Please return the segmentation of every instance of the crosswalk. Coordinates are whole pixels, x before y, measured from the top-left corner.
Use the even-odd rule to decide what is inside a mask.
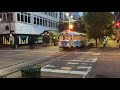
[[[87,52],[85,53],[84,51],[84,54],[80,56],[73,59],[73,58],[65,60],[61,59],[62,60],[56,60],[42,67],[41,70],[42,72],[53,73],[68,74],[77,75],[81,76],[78,78],[85,78],[91,70],[94,65],[98,59],[98,58],[97,56],[101,54],[99,53]],[[82,53],[80,52],[75,52],[77,53],[73,53],[75,54]],[[88,54],[89,57],[87,57],[87,54]],[[85,56],[86,54],[86,57],[83,56]],[[91,56],[89,56],[90,54]]]

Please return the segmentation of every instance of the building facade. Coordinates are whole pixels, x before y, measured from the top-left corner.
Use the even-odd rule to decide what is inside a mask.
[[[9,39],[11,31],[12,31],[12,35],[14,36],[13,44],[14,44],[16,40],[16,42],[18,45],[23,44],[29,44],[29,39],[31,35],[34,35],[36,39],[35,38],[37,44],[38,43],[42,43],[41,39],[40,34],[46,30],[57,30],[58,24],[58,23],[60,20],[64,20],[64,12],[1,12],[0,15],[0,43],[3,44],[8,44],[6,45],[10,44],[10,40]],[[7,25],[10,29],[11,30],[7,30],[6,27]],[[10,23],[9,21],[10,19]]]
[[[120,12],[114,12],[114,14],[115,22],[120,21]]]

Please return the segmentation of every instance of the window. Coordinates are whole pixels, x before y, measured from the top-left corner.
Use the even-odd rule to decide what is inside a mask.
[[[27,22],[27,13],[25,13],[25,22]]]
[[[45,18],[45,26],[47,26],[47,18]]]
[[[51,16],[53,16],[53,12],[51,12]]]
[[[63,35],[63,40],[65,40],[65,35]]]
[[[44,13],[47,14],[47,12]]]
[[[57,17],[57,12],[56,14],[56,19]]]
[[[6,20],[8,21],[10,21],[8,20],[13,21],[13,14],[12,13],[8,13],[6,14],[7,16]]]
[[[13,13],[10,13],[11,19],[12,22],[13,20]]]
[[[55,26],[55,22],[53,22],[53,29]]]
[[[54,27],[54,20],[52,23],[52,27]]]
[[[7,15],[6,21],[8,21],[9,23],[10,18],[10,14],[9,13],[5,14]]]
[[[49,28],[50,26],[50,18],[48,22],[49,22]]]
[[[53,22],[53,29],[55,26],[55,22]]]
[[[52,19],[51,21],[51,28],[52,26]]]
[[[37,17],[37,25],[39,25],[39,17]]]
[[[22,14],[21,12],[21,21],[24,22],[23,12]]]
[[[44,19],[43,17],[43,26],[45,26]]]
[[[17,21],[20,21],[20,15],[21,14],[17,13]]]
[[[53,11],[53,17],[55,17],[55,13]]]
[[[42,25],[42,17],[40,17],[40,25]]]
[[[60,16],[59,17],[61,20],[62,16],[61,18],[62,14],[60,11]]]
[[[3,20],[6,21],[6,14],[3,14]]]
[[[31,18],[31,16],[28,12],[28,23],[31,23],[31,20],[30,22]]]
[[[36,17],[34,17],[34,24],[36,24]]]
[[[57,21],[56,23],[56,29],[57,27]]]
[[[61,13],[61,18],[63,21],[63,13]]]
[[[50,12],[48,12],[49,14],[50,17]]]

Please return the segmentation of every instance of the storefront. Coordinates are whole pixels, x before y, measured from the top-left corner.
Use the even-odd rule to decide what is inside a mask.
[[[59,36],[60,32],[56,30],[46,30],[42,33],[41,34],[43,37],[43,45],[46,46],[57,46],[59,40]]]

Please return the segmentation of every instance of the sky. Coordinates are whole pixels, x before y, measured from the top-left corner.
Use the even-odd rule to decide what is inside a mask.
[[[79,12],[79,15],[82,16],[83,12]],[[114,14],[114,12],[110,12],[113,14]]]

